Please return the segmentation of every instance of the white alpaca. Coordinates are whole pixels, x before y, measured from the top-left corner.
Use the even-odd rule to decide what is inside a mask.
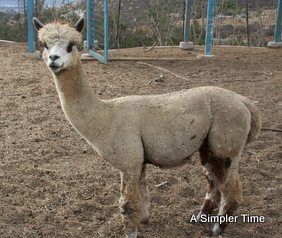
[[[199,218],[204,214],[209,214],[220,204],[219,215],[231,216],[242,202],[242,190],[238,172],[238,165],[244,146],[255,139],[261,128],[260,114],[251,101],[244,97],[224,89],[215,87],[201,87],[169,94],[149,96],[132,96],[119,98],[111,100],[100,100],[94,95],[84,74],[82,69],[79,55],[75,45],[81,41],[81,32],[84,27],[84,18],[80,19],[74,27],[68,23],[62,22],[54,22],[44,26],[38,19],[33,18],[34,25],[38,32],[39,39],[45,46],[43,58],[53,75],[64,113],[72,125],[96,150],[104,159],[120,170],[122,180],[120,205],[126,236],[132,238],[137,238],[137,228],[140,222],[147,222],[149,218],[149,193],[146,186],[145,167],[148,163],[161,167],[171,167],[183,164],[194,152],[199,151],[201,162],[204,167],[209,184],[209,188],[203,205],[199,214]],[[210,235],[216,236],[222,232],[228,223],[217,223]]]

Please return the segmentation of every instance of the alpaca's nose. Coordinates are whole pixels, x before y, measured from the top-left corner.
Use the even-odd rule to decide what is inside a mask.
[[[53,55],[49,55],[49,57],[52,61],[53,62],[60,58],[61,57],[55,54],[51,54]]]

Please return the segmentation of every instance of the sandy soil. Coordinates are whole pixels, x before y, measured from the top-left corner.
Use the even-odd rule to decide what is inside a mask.
[[[0,237],[5,238],[28,237],[28,238],[45,237],[59,238],[64,237],[82,238],[99,237],[122,237],[122,227],[118,207],[120,179],[119,172],[100,158],[96,153],[72,128],[63,115],[53,80],[50,73],[41,59],[30,59],[23,56],[27,48],[26,44],[14,44],[0,43],[0,179]],[[107,65],[94,61],[83,62],[83,66],[95,93],[101,98],[106,99],[134,94],[158,94],[205,85],[214,85],[226,88],[246,96],[255,101],[263,115],[263,127],[282,130],[282,87],[281,75],[282,49],[214,47],[213,53],[217,56],[217,60],[209,61],[195,59],[197,55],[203,53],[203,47],[197,47],[191,51],[183,51],[175,48],[159,49],[155,48],[146,53],[142,49],[122,50],[109,53],[113,57],[166,57],[186,59],[184,61],[149,61],[148,64],[164,68],[177,75],[134,61],[113,61]],[[250,145],[245,148],[240,166],[240,172],[244,188],[244,202],[238,211],[238,215],[245,214],[264,216],[265,223],[248,223],[241,220],[229,226],[221,237],[281,237],[282,229],[281,209],[282,155],[281,132],[267,130],[263,130],[259,138]],[[189,163],[182,167],[168,170],[162,170],[153,166],[148,166],[148,183],[151,194],[151,218],[149,224],[140,227],[139,238],[152,237],[201,237],[213,225],[194,226],[190,221],[191,216],[198,213],[204,198],[207,186],[197,153]],[[157,84],[149,82],[159,77],[162,73],[166,80]]]

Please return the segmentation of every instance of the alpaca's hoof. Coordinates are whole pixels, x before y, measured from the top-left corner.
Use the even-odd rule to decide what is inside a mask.
[[[131,233],[127,233],[125,237],[126,238],[137,238],[137,232],[133,232]]]
[[[200,211],[197,216],[197,217],[196,221],[193,222],[193,224],[198,225],[204,224],[203,223],[201,220],[201,216],[205,214]]]
[[[147,224],[149,221],[149,213],[147,209],[141,216],[141,223],[143,224]]]
[[[212,231],[211,235],[212,237],[216,237],[217,236],[223,232],[226,226],[221,225],[217,223],[217,225],[216,223]]]
[[[149,217],[145,219],[143,219],[141,220],[141,224],[148,224],[149,222]]]

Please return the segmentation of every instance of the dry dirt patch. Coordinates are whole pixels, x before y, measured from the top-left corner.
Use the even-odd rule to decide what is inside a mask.
[[[51,74],[41,60],[25,58],[22,53],[26,52],[27,44],[14,44],[0,43],[0,125],[1,129],[0,138],[0,237],[6,238],[25,237],[122,237],[122,228],[118,211],[119,188],[120,184],[118,171],[98,157],[96,153],[72,128],[63,115]],[[170,71],[182,77],[137,62],[115,61],[106,66],[96,61],[82,62],[95,94],[104,99],[135,94],[157,94],[206,85],[214,85],[226,88],[253,99],[262,112],[264,127],[282,130],[282,86],[281,75],[282,49],[222,47],[215,47],[213,52],[218,58],[213,61],[197,60],[196,56],[204,51],[202,47],[197,47],[191,51],[182,51],[176,48],[162,49],[157,48],[145,53],[142,49],[122,50],[109,53],[113,57],[161,57],[182,58],[187,61],[152,61],[147,63]],[[228,227],[222,237],[280,237],[281,233],[282,155],[281,132],[262,131],[261,136],[244,150],[240,168],[244,189],[244,202],[237,214],[247,213],[266,217],[265,223],[245,223],[241,221]],[[207,186],[197,154],[182,168],[163,170],[150,165],[148,169],[148,181],[152,199],[150,224],[141,227],[139,237],[201,237],[204,232],[210,229],[211,225],[196,227],[190,223],[190,217],[198,212],[204,197]],[[159,77],[162,73],[165,78],[164,82],[148,83]]]

